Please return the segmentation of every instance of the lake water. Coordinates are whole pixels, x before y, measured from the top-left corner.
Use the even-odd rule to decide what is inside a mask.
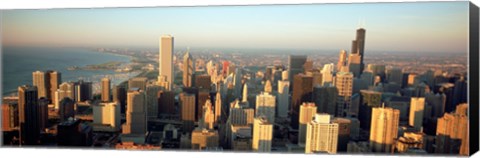
[[[43,71],[50,70],[55,70],[61,72],[62,76],[62,82],[69,81],[77,81],[81,79],[94,82],[94,92],[98,90],[98,86],[96,86],[102,77],[107,76],[111,78],[113,83],[117,84],[126,80],[131,76],[135,76],[139,72],[127,73],[122,73],[111,70],[77,70],[73,71],[67,70],[68,67],[75,66],[84,66],[94,64],[99,64],[114,61],[129,63],[131,57],[98,52],[93,50],[78,48],[45,48],[21,47],[4,47],[2,50],[2,94],[5,95],[10,94],[17,91],[18,86],[26,84],[32,84],[32,72],[39,70]]]

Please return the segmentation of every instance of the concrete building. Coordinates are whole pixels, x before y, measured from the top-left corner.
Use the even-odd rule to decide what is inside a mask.
[[[19,124],[20,129],[19,130],[19,139],[20,145],[35,145],[39,143],[40,133],[40,121],[38,120],[39,116],[38,95],[37,86],[24,85],[19,87],[18,88],[18,92]]]
[[[443,117],[439,118],[438,117],[435,143],[437,147],[435,149],[435,153],[442,154],[452,154],[469,155],[469,139],[468,134],[469,128],[468,117],[465,115],[453,113],[445,113]]]
[[[165,35],[160,38],[159,47],[159,77],[158,81],[161,82],[160,77],[164,76],[165,78],[164,82],[167,82],[167,85],[164,87],[168,90],[172,90],[172,85],[174,82],[174,67],[173,62],[174,42],[174,38],[170,35]]]
[[[276,101],[276,97],[267,92],[262,92],[262,93],[257,95],[256,98],[256,104],[255,117],[265,116],[269,122],[274,123],[275,121],[275,111]]]
[[[252,146],[252,150],[255,152],[270,152],[271,150],[273,135],[273,125],[264,117],[258,117],[254,119],[253,132]]]
[[[300,107],[299,124],[298,143],[304,145],[306,141],[307,128],[307,124],[308,124],[313,120],[315,115],[317,112],[317,108],[315,104],[316,103],[312,103],[304,102]]]
[[[315,119],[310,122],[307,126],[307,133],[306,140],[305,153],[325,152],[331,154],[335,154],[337,151],[338,140],[339,130],[338,132],[339,127],[337,123],[332,123],[333,119],[332,115],[326,114],[316,114]]]
[[[191,145],[192,149],[197,150],[203,150],[207,148],[212,148],[219,147],[219,138],[218,131],[214,130],[209,130],[205,129],[197,128],[192,133]]]
[[[421,131],[423,123],[424,115],[425,102],[425,98],[421,97],[422,98],[412,97],[411,100],[409,118],[409,125],[413,127],[418,131]]]
[[[373,152],[379,152],[390,153],[393,148],[391,147],[395,145],[394,142],[398,135],[399,119],[399,115],[400,111],[399,110],[387,107],[376,107],[372,109],[371,129],[370,132],[370,147]]]
[[[127,102],[126,123],[122,127],[122,134],[127,135],[123,137],[129,140],[134,139],[134,143],[144,143],[147,128],[146,111],[146,96],[144,91],[137,88],[131,88],[127,94]]]
[[[120,108],[120,103],[116,102],[102,102],[97,105],[93,105],[93,130],[96,131],[105,131],[109,132],[118,131],[120,130],[121,123]]]
[[[353,90],[353,79],[354,75],[350,72],[338,72],[336,76],[335,83],[335,87],[336,87],[338,91],[337,102],[337,106],[336,115],[334,116],[339,116],[343,117],[355,110],[350,109],[350,102]]]
[[[109,102],[110,100],[110,91],[111,87],[110,86],[111,82],[109,78],[105,77],[106,78],[102,78],[101,82],[102,88],[101,97],[101,101],[105,102]]]
[[[187,51],[183,58],[183,86],[186,87],[190,87],[194,86],[195,62],[188,50]]]

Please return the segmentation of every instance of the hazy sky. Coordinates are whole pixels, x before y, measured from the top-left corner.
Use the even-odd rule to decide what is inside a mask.
[[[46,46],[143,47],[158,47],[159,37],[164,34],[174,35],[176,47],[249,48],[312,49],[346,50],[350,51],[352,41],[355,37],[355,31],[359,26],[359,21],[365,21],[363,26],[366,30],[366,50],[418,51],[423,52],[447,52],[466,53],[468,39],[468,2],[425,2],[421,3],[386,3],[352,4],[280,5],[248,6],[181,7],[140,8],[80,9],[28,10],[14,10],[2,11],[2,45],[7,46],[35,46],[39,45]]]

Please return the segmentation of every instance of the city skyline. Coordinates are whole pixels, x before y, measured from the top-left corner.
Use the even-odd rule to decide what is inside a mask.
[[[440,2],[436,3],[425,2],[421,3],[398,3],[394,5],[390,3],[286,5],[231,6],[189,7],[129,8],[62,9],[42,10],[8,10],[4,11],[2,24],[4,36],[2,44],[6,46],[58,46],[121,47],[141,47],[158,48],[157,43],[152,41],[158,40],[160,35],[169,34],[181,40],[175,45],[181,47],[246,48],[300,49],[321,50],[349,50],[350,46],[349,40],[353,38],[351,30],[361,27],[369,27],[365,51],[380,51],[437,52],[466,53],[468,31],[466,15],[468,10],[464,2]],[[27,27],[35,25],[34,29]]]

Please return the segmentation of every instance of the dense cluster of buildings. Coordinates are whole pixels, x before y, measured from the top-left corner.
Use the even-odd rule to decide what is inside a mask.
[[[124,149],[162,149],[225,150],[264,152],[341,153],[392,153],[423,154],[428,153],[469,155],[467,81],[465,75],[446,74],[439,70],[430,70],[421,74],[405,72],[400,68],[389,67],[385,65],[364,63],[366,29],[360,28],[357,32],[349,55],[345,50],[340,50],[338,62],[326,64],[321,68],[313,66],[313,61],[303,55],[289,55],[288,65],[271,65],[257,73],[227,60],[212,59],[201,68],[188,50],[183,54],[183,60],[174,60],[174,38],[168,35],[160,38],[158,78],[137,77],[129,79],[127,84],[112,86],[110,79],[105,78],[100,81],[102,86],[100,98],[93,98],[91,81],[62,82],[60,71],[33,72],[33,84],[18,86],[18,97],[3,98],[2,115],[4,136],[10,134],[3,144],[65,146],[87,146]],[[92,121],[75,116],[80,104],[87,104],[92,110]]]

